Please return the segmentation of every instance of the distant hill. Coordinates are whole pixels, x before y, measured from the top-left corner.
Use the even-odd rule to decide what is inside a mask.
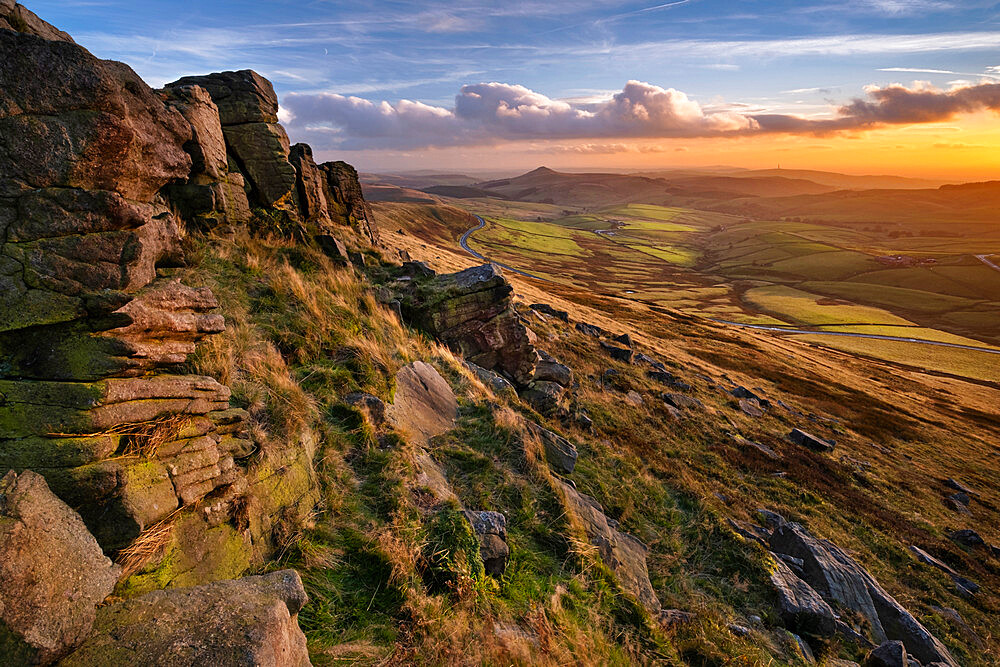
[[[853,175],[813,170],[783,169],[768,169],[764,170],[741,171],[732,175],[738,178],[753,178],[771,176],[778,176],[787,178],[804,179],[836,189],[921,189],[936,188],[954,181],[912,178],[888,175]]]
[[[397,202],[420,203],[435,203],[438,201],[435,197],[416,189],[391,185],[362,184],[363,193],[366,200],[370,202]]]
[[[441,173],[417,173],[393,174],[361,173],[359,178],[363,184],[384,185],[391,185],[415,189],[420,189],[433,186],[444,185],[455,186],[472,185],[480,179],[461,174]]]
[[[440,196],[457,198],[461,199],[478,198],[488,198],[490,197],[504,199],[510,198],[500,193],[470,186],[456,185],[437,185],[420,189],[424,192]]]
[[[518,177],[477,183],[476,187],[482,190],[497,193],[515,200],[590,207],[634,203],[669,204],[680,198],[685,201],[693,199],[727,200],[749,196],[785,196],[831,192],[832,188],[805,180],[780,177],[741,178],[730,176],[684,174],[681,178],[659,178],[630,174],[598,173],[567,173],[541,167]]]
[[[991,182],[941,186],[933,189],[901,189],[841,190],[823,194],[786,197],[761,197],[718,202],[710,207],[715,210],[761,218],[788,217],[864,222],[995,222],[1000,216],[1000,180]]]

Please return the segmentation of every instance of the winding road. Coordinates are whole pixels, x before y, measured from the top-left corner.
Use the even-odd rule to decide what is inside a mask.
[[[466,231],[460,238],[459,243],[462,249],[480,260],[500,266],[503,269],[526,277],[545,282],[556,282],[551,280],[526,272],[488,258],[480,253],[472,249],[468,246],[467,241],[472,233],[485,227],[485,220],[479,216],[474,216],[480,223],[476,226]]]
[[[864,333],[823,331],[741,323],[718,319],[709,319],[714,322],[744,328],[758,330],[800,335],[819,335],[869,339],[914,343],[962,349],[995,354],[1000,354],[1000,349],[929,340],[923,339]],[[473,233],[484,228],[486,224],[485,220],[479,216],[475,216],[480,224],[466,231],[459,240],[460,246],[471,255],[483,261],[492,263],[504,269],[526,277],[545,282],[555,282],[492,260],[469,247],[467,241]],[[977,255],[976,257],[995,270],[1000,271],[1000,267],[987,259],[988,255]],[[608,238],[601,233],[615,230],[594,230],[601,237]]]
[[[1000,267],[996,264],[988,259],[991,255],[987,255],[976,255],[976,258],[982,262],[989,267],[999,272],[1000,272]]]

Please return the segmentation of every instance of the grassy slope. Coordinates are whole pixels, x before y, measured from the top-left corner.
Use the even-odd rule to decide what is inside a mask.
[[[701,509],[682,523],[720,514],[751,518],[756,507],[772,507],[807,524],[811,529],[851,550],[900,600],[949,645],[963,664],[992,664],[996,656],[998,597],[995,564],[948,541],[944,531],[971,526],[993,541],[1000,495],[990,480],[996,468],[993,443],[1000,435],[1000,387],[929,373],[911,365],[896,365],[762,334],[711,327],[625,299],[511,276],[525,302],[541,300],[569,310],[574,316],[616,331],[626,330],[698,388],[698,396],[708,404],[707,413],[687,424],[666,422],[655,401],[656,387],[637,369],[600,358],[592,341],[567,331],[555,322],[533,324],[548,350],[574,367],[583,380],[580,399],[598,424],[596,434],[571,433],[583,442],[577,484],[600,500],[625,527],[653,545],[650,570],[659,594],[668,606],[711,608],[714,604],[733,605],[722,615],[759,613],[764,607],[760,588],[755,602],[743,603],[738,592],[760,575],[751,567],[739,566],[732,588],[712,588],[723,583],[705,571],[683,586],[672,579],[672,568],[696,572],[701,562],[688,551],[703,535],[678,536],[665,528],[663,493],[694,500]],[[833,418],[838,422],[815,421],[778,409],[759,421],[744,416],[712,387],[724,376],[784,401],[800,413]],[[907,549],[913,543],[930,550],[989,589],[976,601],[963,600],[941,574],[915,563]],[[959,478],[986,492],[969,516],[958,515],[944,504],[947,477]],[[794,425],[837,439],[839,448],[829,457],[794,449],[782,437]],[[732,444],[725,433],[734,431],[781,451],[785,458],[777,463]],[[930,610],[932,605],[954,607],[988,644],[984,653],[964,630]],[[428,249],[453,269],[474,264],[474,260],[444,248]],[[623,373],[611,388],[592,379],[611,366]],[[626,404],[623,393],[635,388],[647,399],[641,408]],[[773,651],[776,635],[754,634],[754,642]],[[973,378],[983,377],[983,364],[964,359]]]
[[[992,450],[982,444],[1000,437],[999,390],[755,334],[710,326],[573,286],[546,285],[511,275],[521,299],[547,301],[615,331],[627,331],[692,385],[707,409],[678,424],[669,420],[655,397],[659,388],[639,369],[602,358],[594,341],[555,321],[533,323],[545,348],[573,367],[581,383],[577,403],[595,419],[594,433],[572,424],[547,423],[578,443],[581,454],[574,482],[604,505],[609,515],[650,545],[650,577],[664,605],[698,612],[698,621],[674,631],[659,630],[620,591],[562,511],[548,468],[522,453],[515,413],[527,411],[519,402],[491,395],[460,368],[451,354],[399,324],[354,271],[335,267],[317,252],[290,243],[239,236],[234,239],[192,239],[193,284],[208,284],[219,296],[230,328],[194,360],[198,370],[218,376],[234,387],[234,403],[248,408],[260,428],[276,434],[306,428],[316,436],[318,474],[324,493],[314,521],[302,534],[288,536],[287,547],[273,567],[294,566],[302,570],[312,601],[300,616],[315,664],[402,662],[433,664],[647,663],[738,664],[795,663],[788,637],[775,620],[763,554],[725,529],[723,517],[750,518],[763,505],[782,512],[849,549],[967,664],[991,663],[962,630],[931,611],[931,605],[953,606],[994,652],[1000,579],[986,561],[948,542],[944,530],[970,526],[996,542],[1000,494],[992,483]],[[417,358],[431,360],[457,389],[463,406],[458,429],[434,445],[458,496],[469,506],[504,511],[510,522],[511,564],[503,580],[493,581],[456,562],[450,587],[436,586],[427,546],[455,543],[448,520],[426,521],[406,484],[413,474],[413,445],[401,440],[378,441],[361,415],[339,404],[344,393],[361,389],[390,400],[394,369]],[[390,257],[399,248],[443,271],[476,263],[453,248],[468,219],[454,209],[403,212],[392,204],[400,225],[384,224]],[[759,421],[745,417],[716,387],[726,377],[781,399],[797,410],[839,420],[816,423],[778,409]],[[915,563],[905,549],[912,542],[940,556],[983,585],[985,591],[976,602],[960,598],[942,574]],[[956,515],[942,503],[944,477],[956,477],[982,491],[971,516]],[[794,425],[839,440],[833,457],[798,450],[781,438]],[[775,448],[785,456],[776,463],[732,443],[727,434],[734,431]],[[725,628],[729,622],[753,625],[752,635],[738,638]],[[596,379],[610,366],[621,372],[611,386]],[[641,407],[623,402],[628,389],[644,396]],[[827,656],[842,651],[836,643],[826,648]]]

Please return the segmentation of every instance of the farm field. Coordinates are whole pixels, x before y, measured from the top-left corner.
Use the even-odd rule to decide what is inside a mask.
[[[976,257],[1000,253],[1000,231],[995,224],[957,217],[935,224],[923,212],[912,226],[901,225],[897,215],[865,221],[814,220],[781,214],[766,220],[685,206],[620,201],[631,193],[643,197],[643,188],[614,177],[608,181],[614,192],[601,207],[596,176],[568,175],[567,190],[558,190],[560,175],[543,169],[524,176],[488,184],[505,191],[507,197],[443,198],[441,204],[472,214],[465,220],[451,214],[447,235],[454,239],[478,224],[474,216],[481,216],[486,224],[467,237],[469,248],[494,261],[525,271],[547,282],[580,289],[597,296],[631,301],[662,309],[733,323],[844,333],[871,334],[979,347],[1000,346],[1000,273]],[[1000,357],[971,350],[842,336],[811,336],[809,342],[903,364],[911,351],[910,364],[940,372],[1000,382]],[[536,181],[553,192],[552,203],[510,199],[519,193],[536,192],[529,185]],[[575,191],[586,195],[574,201]],[[768,197],[769,207],[779,198]],[[803,197],[789,197],[789,204]]]

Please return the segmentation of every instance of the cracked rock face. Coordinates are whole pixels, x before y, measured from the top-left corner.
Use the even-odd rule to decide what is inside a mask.
[[[246,494],[259,494],[264,508],[254,519],[261,539],[273,515],[288,510],[269,501],[269,489],[285,480],[295,489],[308,489],[310,478],[304,445],[290,448],[279,472],[261,479],[251,476],[247,458],[256,448],[247,435],[243,411],[229,409],[229,389],[211,378],[183,374],[178,370],[202,339],[222,332],[226,325],[211,290],[184,285],[177,274],[184,261],[180,243],[186,224],[206,217],[234,222],[246,219],[248,211],[242,176],[231,168],[223,118],[275,123],[276,101],[268,83],[253,73],[241,74],[230,98],[194,84],[154,92],[125,64],[97,59],[62,33],[8,0],[0,0],[0,473],[32,469],[42,472],[53,492],[74,507],[108,553],[126,546],[138,535],[179,508],[190,508],[206,499],[215,525],[228,519],[233,500]],[[296,496],[291,505],[310,502],[306,490]],[[200,559],[211,563],[214,554],[206,546]]]
[[[2,643],[6,658],[15,663],[47,663],[59,658],[84,639],[94,622],[97,606],[113,591],[120,569],[106,557],[78,514],[52,493],[41,476],[29,471],[20,474],[10,471],[0,482],[0,624],[10,636]]]

